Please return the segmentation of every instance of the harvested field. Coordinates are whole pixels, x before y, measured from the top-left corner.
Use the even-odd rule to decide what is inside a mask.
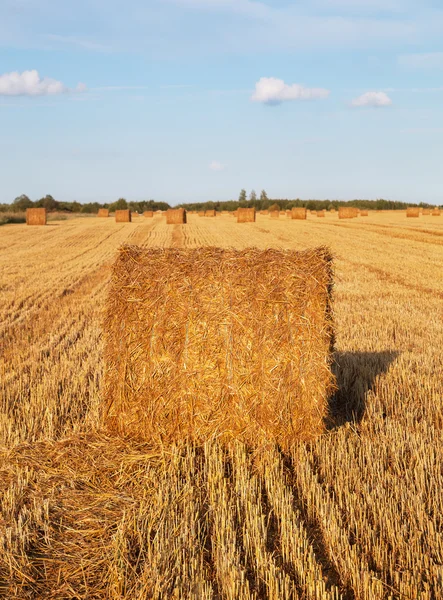
[[[259,215],[249,227],[238,227],[230,215],[205,220],[191,214],[179,237],[160,215],[130,223],[115,224],[112,219],[75,218],[39,228],[17,223],[0,227],[0,544],[0,596],[13,599],[177,599],[438,600],[441,596],[442,561],[443,451],[443,409],[441,397],[443,374],[443,278],[443,224],[441,219],[405,219],[405,213],[373,213],[363,220],[311,219],[302,222]],[[119,247],[125,243],[147,248],[266,248],[303,251],[317,247],[319,238],[333,252],[335,265],[334,318],[336,334],[335,367],[338,390],[331,400],[327,432],[314,442],[296,444],[287,453],[272,445],[252,454],[240,441],[225,446],[212,439],[201,446],[182,442],[160,449],[149,442],[110,436],[103,429],[103,313],[112,265]],[[251,359],[251,374],[261,367]]]

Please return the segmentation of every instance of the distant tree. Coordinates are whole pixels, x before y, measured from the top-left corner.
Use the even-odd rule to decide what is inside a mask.
[[[29,208],[33,207],[34,203],[30,200],[28,196],[24,194],[23,194],[15,198],[15,199],[12,204],[13,210],[14,212],[19,211],[24,211],[28,208]]]
[[[238,201],[241,202],[245,202],[247,199],[246,189],[242,189],[239,195],[239,197]]]
[[[251,202],[255,202],[257,199],[257,195],[254,189],[250,193],[249,199]]]
[[[46,195],[36,202],[37,206],[46,208],[49,211],[55,210],[58,206],[58,202],[49,194]]]
[[[113,211],[118,210],[124,210],[128,208],[128,204],[125,198],[119,198],[116,202],[111,204],[110,206],[110,208],[111,206]]]
[[[260,201],[262,202],[266,202],[268,201],[268,197],[266,191],[263,189],[261,192],[260,197]]]

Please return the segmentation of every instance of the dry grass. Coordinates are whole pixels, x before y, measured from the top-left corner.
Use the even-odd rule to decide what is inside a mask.
[[[47,212],[45,208],[27,208],[26,211],[26,221],[27,225],[34,225],[32,226],[38,225],[36,226],[46,225],[47,221]]]
[[[115,227],[112,219],[72,219],[42,228],[17,224],[0,227],[0,447],[0,596],[13,599],[200,599],[438,600],[442,587],[443,415],[440,386],[443,379],[443,323],[441,319],[443,252],[443,224],[440,219],[405,221],[405,213],[372,213],[361,222],[332,219],[299,221],[262,219],[244,230],[228,216],[211,219],[190,218],[181,240],[182,247],[216,246],[301,249],[316,247],[319,234],[336,256],[335,321],[337,334],[335,370],[339,389],[332,402],[329,431],[314,443],[296,445],[285,455],[276,446],[251,454],[241,443],[223,448],[215,440],[198,447],[188,444],[158,451],[147,445],[100,434],[103,368],[102,313],[110,270],[117,248],[124,242],[149,247],[169,247],[177,241],[164,219],[141,220],[130,227]]]

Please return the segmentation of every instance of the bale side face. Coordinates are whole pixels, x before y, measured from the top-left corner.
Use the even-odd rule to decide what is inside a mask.
[[[101,218],[105,218],[109,217],[109,210],[104,208],[100,208],[98,211],[97,216]]]
[[[206,210],[204,214],[206,218],[207,217],[216,217],[216,211],[214,210]]]
[[[177,209],[168,209],[166,212],[166,224],[186,224],[186,210],[182,208]]]
[[[433,209],[431,215],[434,216],[440,216],[440,210],[438,209]]]
[[[26,221],[27,225],[46,225],[47,221],[47,212],[45,208],[27,208],[26,211]]]
[[[328,398],[334,382],[330,367],[332,332],[330,304],[331,282],[331,257],[325,248],[300,252],[285,250],[225,250],[214,248],[184,249],[145,249],[129,246],[122,248],[114,266],[105,324],[105,424],[111,432],[160,443],[170,443],[183,439],[192,439],[200,442],[212,436],[219,436],[226,441],[236,437],[252,445],[275,442],[287,449],[294,441],[312,439],[323,431]]]
[[[292,219],[299,220],[305,220],[307,217],[307,212],[306,208],[300,207],[293,207],[291,211],[291,215]]]
[[[269,211],[270,218],[274,219],[278,219],[280,216],[280,211],[276,210],[272,210],[274,211]]]
[[[412,208],[407,208],[406,213],[406,217],[412,217],[417,218],[420,216],[420,212],[419,208],[415,208],[411,207]]]
[[[152,212],[154,211],[144,211],[143,215],[144,215],[145,218],[153,218],[154,213]]]
[[[321,210],[319,211],[317,211],[317,217],[319,217],[324,218],[325,216],[325,211]]]
[[[198,214],[199,217],[203,217],[205,216],[205,212],[203,211],[199,211]]]
[[[361,210],[360,212],[360,216],[368,216],[368,214],[369,214],[367,210]]]
[[[115,222],[131,222],[131,211],[128,209],[124,209],[122,210],[116,210],[115,213]]]
[[[423,209],[422,211],[422,215],[427,216],[431,214],[431,210],[429,209]]]
[[[353,207],[339,207],[338,214],[340,219],[349,218],[356,218],[358,215],[358,209],[357,209]]]
[[[237,210],[237,223],[255,222],[256,220],[256,213],[255,208],[240,208],[238,209]]]

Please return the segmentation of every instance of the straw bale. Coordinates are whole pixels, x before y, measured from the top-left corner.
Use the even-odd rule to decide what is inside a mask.
[[[115,222],[131,222],[131,211],[128,209],[124,209],[122,210],[116,210],[115,213]]]
[[[369,212],[368,214],[368,210],[361,210],[360,212],[360,216],[368,216]]]
[[[331,208],[329,212],[331,213],[335,213],[336,211],[336,209],[332,208]]]
[[[149,218],[153,218],[154,214],[154,212],[152,211],[144,211],[143,215],[145,216],[143,217]]]
[[[357,209],[353,207],[339,207],[338,213],[339,219],[352,218],[356,218],[358,214]]]
[[[105,218],[109,217],[109,210],[105,208],[101,208],[98,210],[97,217],[103,218]]]
[[[411,217],[418,218],[420,214],[419,208],[413,207],[408,207],[406,211],[406,217]]]
[[[261,210],[260,213],[262,215],[268,215],[268,212],[270,211],[266,210]]]
[[[280,211],[276,210],[272,210],[274,211],[269,211],[269,214],[272,219],[278,219],[280,216]]]
[[[204,216],[207,217],[216,217],[216,210],[212,210],[212,209],[210,210],[206,210]]]
[[[321,211],[317,211],[317,217],[325,217],[325,211],[323,210],[319,210]]]
[[[427,216],[431,214],[431,210],[429,209],[423,209],[422,211],[422,215]]]
[[[166,212],[166,224],[184,224],[187,222],[186,215],[186,210],[182,208],[176,209],[168,209]]]
[[[205,216],[205,212],[203,211],[198,211],[198,215],[199,217],[203,217]]]
[[[238,209],[237,210],[237,223],[255,222],[256,220],[256,213],[255,208],[240,208]]]
[[[278,204],[276,203],[275,203],[268,207],[268,211],[269,213],[273,211],[280,211],[280,208]]]
[[[433,209],[431,215],[434,216],[440,216],[440,210],[438,208],[434,208],[436,209]]]
[[[293,207],[291,211],[291,218],[297,220],[305,220],[307,217],[307,212],[306,208],[300,207]]]
[[[105,425],[110,432],[156,443],[167,444],[182,440],[201,442],[215,435],[225,442],[235,438],[252,445],[276,442],[286,449],[295,441],[314,438],[323,431],[329,395],[335,384],[330,366],[333,334],[330,301],[332,286],[332,262],[328,249],[320,248],[303,251],[249,248],[244,250],[209,248],[185,249],[167,248],[142,249],[132,245],[121,248],[114,265],[105,321]]]
[[[47,213],[46,208],[27,208],[26,211],[26,221],[27,225],[46,225],[47,219]]]

